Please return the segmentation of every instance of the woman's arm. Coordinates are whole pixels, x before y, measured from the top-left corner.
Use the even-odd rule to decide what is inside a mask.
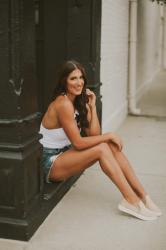
[[[87,93],[89,101],[87,105],[87,108],[88,112],[87,117],[89,124],[89,126],[86,130],[86,134],[89,136],[100,135],[101,133],[100,125],[99,122],[97,114],[96,105],[96,97],[94,93],[95,92],[93,92],[88,89],[87,89],[86,93]]]
[[[80,132],[77,126],[77,124],[74,118],[74,109],[73,105],[70,100],[65,97],[62,97],[60,101],[59,99],[58,105],[56,105],[56,109],[57,115],[58,120],[61,126],[64,130],[72,144],[77,150],[80,150],[88,148],[96,145],[103,142],[109,142],[111,139],[112,141],[113,135],[110,133],[106,133],[102,135],[90,136],[86,137],[82,137],[80,134]]]
[[[93,107],[89,107],[91,106],[87,105],[88,115],[87,113],[87,118],[89,123],[89,127],[85,129],[87,135],[90,136],[99,135],[101,134],[101,130],[97,114],[96,105]]]
[[[86,129],[86,134],[89,136],[100,135],[101,133],[100,125],[99,122],[96,109],[96,97],[94,93],[94,92],[89,89],[87,89],[86,92],[88,96],[89,101],[87,105],[88,115],[87,113],[87,118],[89,122],[89,128]],[[111,140],[110,142],[114,143],[121,152],[123,146],[122,143],[121,139],[115,133],[111,133]]]

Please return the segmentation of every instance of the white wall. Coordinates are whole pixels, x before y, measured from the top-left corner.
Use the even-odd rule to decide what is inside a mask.
[[[112,130],[116,130],[126,117],[128,112],[128,39],[129,31],[129,0],[102,0],[102,18],[101,41],[101,81],[103,85],[101,88],[103,108],[103,117],[102,122],[103,132]],[[137,28],[138,32],[137,37],[138,41],[137,46],[137,79],[136,88],[137,100],[143,94],[150,82],[152,80],[159,70],[159,63],[160,25],[160,16],[159,5],[148,0],[138,0],[138,26]]]
[[[129,0],[102,0],[102,25],[101,48],[101,78],[102,86],[101,90],[103,98],[102,97],[103,107],[103,131],[107,131],[116,129],[121,123],[125,119],[127,112],[127,102],[126,98],[127,94],[127,82],[128,60],[128,22]]]
[[[164,55],[163,63],[163,67],[166,71],[166,6],[164,6],[164,53],[163,57]]]
[[[138,3],[138,7],[137,38],[137,98],[139,99],[142,95],[148,86],[152,79],[153,79],[160,69],[159,65],[161,64],[159,63],[160,55],[159,49],[160,43],[160,11],[159,6],[157,3],[153,3],[148,0],[139,0]]]

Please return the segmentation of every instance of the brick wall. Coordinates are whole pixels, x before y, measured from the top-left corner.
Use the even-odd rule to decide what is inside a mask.
[[[102,0],[102,26],[101,49],[101,76],[102,88],[103,116],[103,131],[113,130],[116,129],[126,116],[127,110],[127,103],[126,99],[127,87],[128,56],[128,22],[129,0]]]
[[[103,132],[111,130],[116,130],[126,117],[128,112],[128,103],[127,98],[128,94],[128,51],[129,19],[129,0],[102,0],[102,14],[101,59],[101,81],[103,85],[101,89],[103,106],[103,117],[102,122],[103,128]],[[138,24],[137,28],[138,32],[137,55],[137,97],[139,98],[144,92],[146,88],[145,88],[159,70],[159,53],[160,21],[159,6],[155,3],[153,3],[148,0],[138,0]]]

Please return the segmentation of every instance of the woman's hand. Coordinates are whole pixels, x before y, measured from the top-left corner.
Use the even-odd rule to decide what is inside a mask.
[[[86,89],[86,93],[88,97],[89,101],[88,102],[89,107],[91,108],[95,107],[96,103],[96,96],[93,91],[89,90],[91,89]]]
[[[117,150],[122,151],[123,145],[122,141],[119,136],[115,134],[111,134],[111,137],[110,142],[114,144],[115,144],[115,146],[119,149]]]

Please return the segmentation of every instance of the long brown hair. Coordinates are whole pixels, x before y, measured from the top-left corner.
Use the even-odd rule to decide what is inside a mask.
[[[63,95],[66,93],[67,79],[67,78],[72,71],[76,69],[79,69],[81,72],[84,80],[84,84],[82,92],[78,97],[77,95],[74,102],[74,106],[77,111],[78,109],[79,115],[79,120],[80,126],[83,132],[85,133],[85,127],[86,129],[89,125],[89,123],[87,119],[87,112],[86,103],[88,102],[88,98],[86,94],[87,79],[86,75],[85,70],[82,65],[78,62],[74,60],[70,60],[65,62],[64,62],[57,74],[57,80],[55,88],[53,94],[53,98],[56,99],[59,95]]]

